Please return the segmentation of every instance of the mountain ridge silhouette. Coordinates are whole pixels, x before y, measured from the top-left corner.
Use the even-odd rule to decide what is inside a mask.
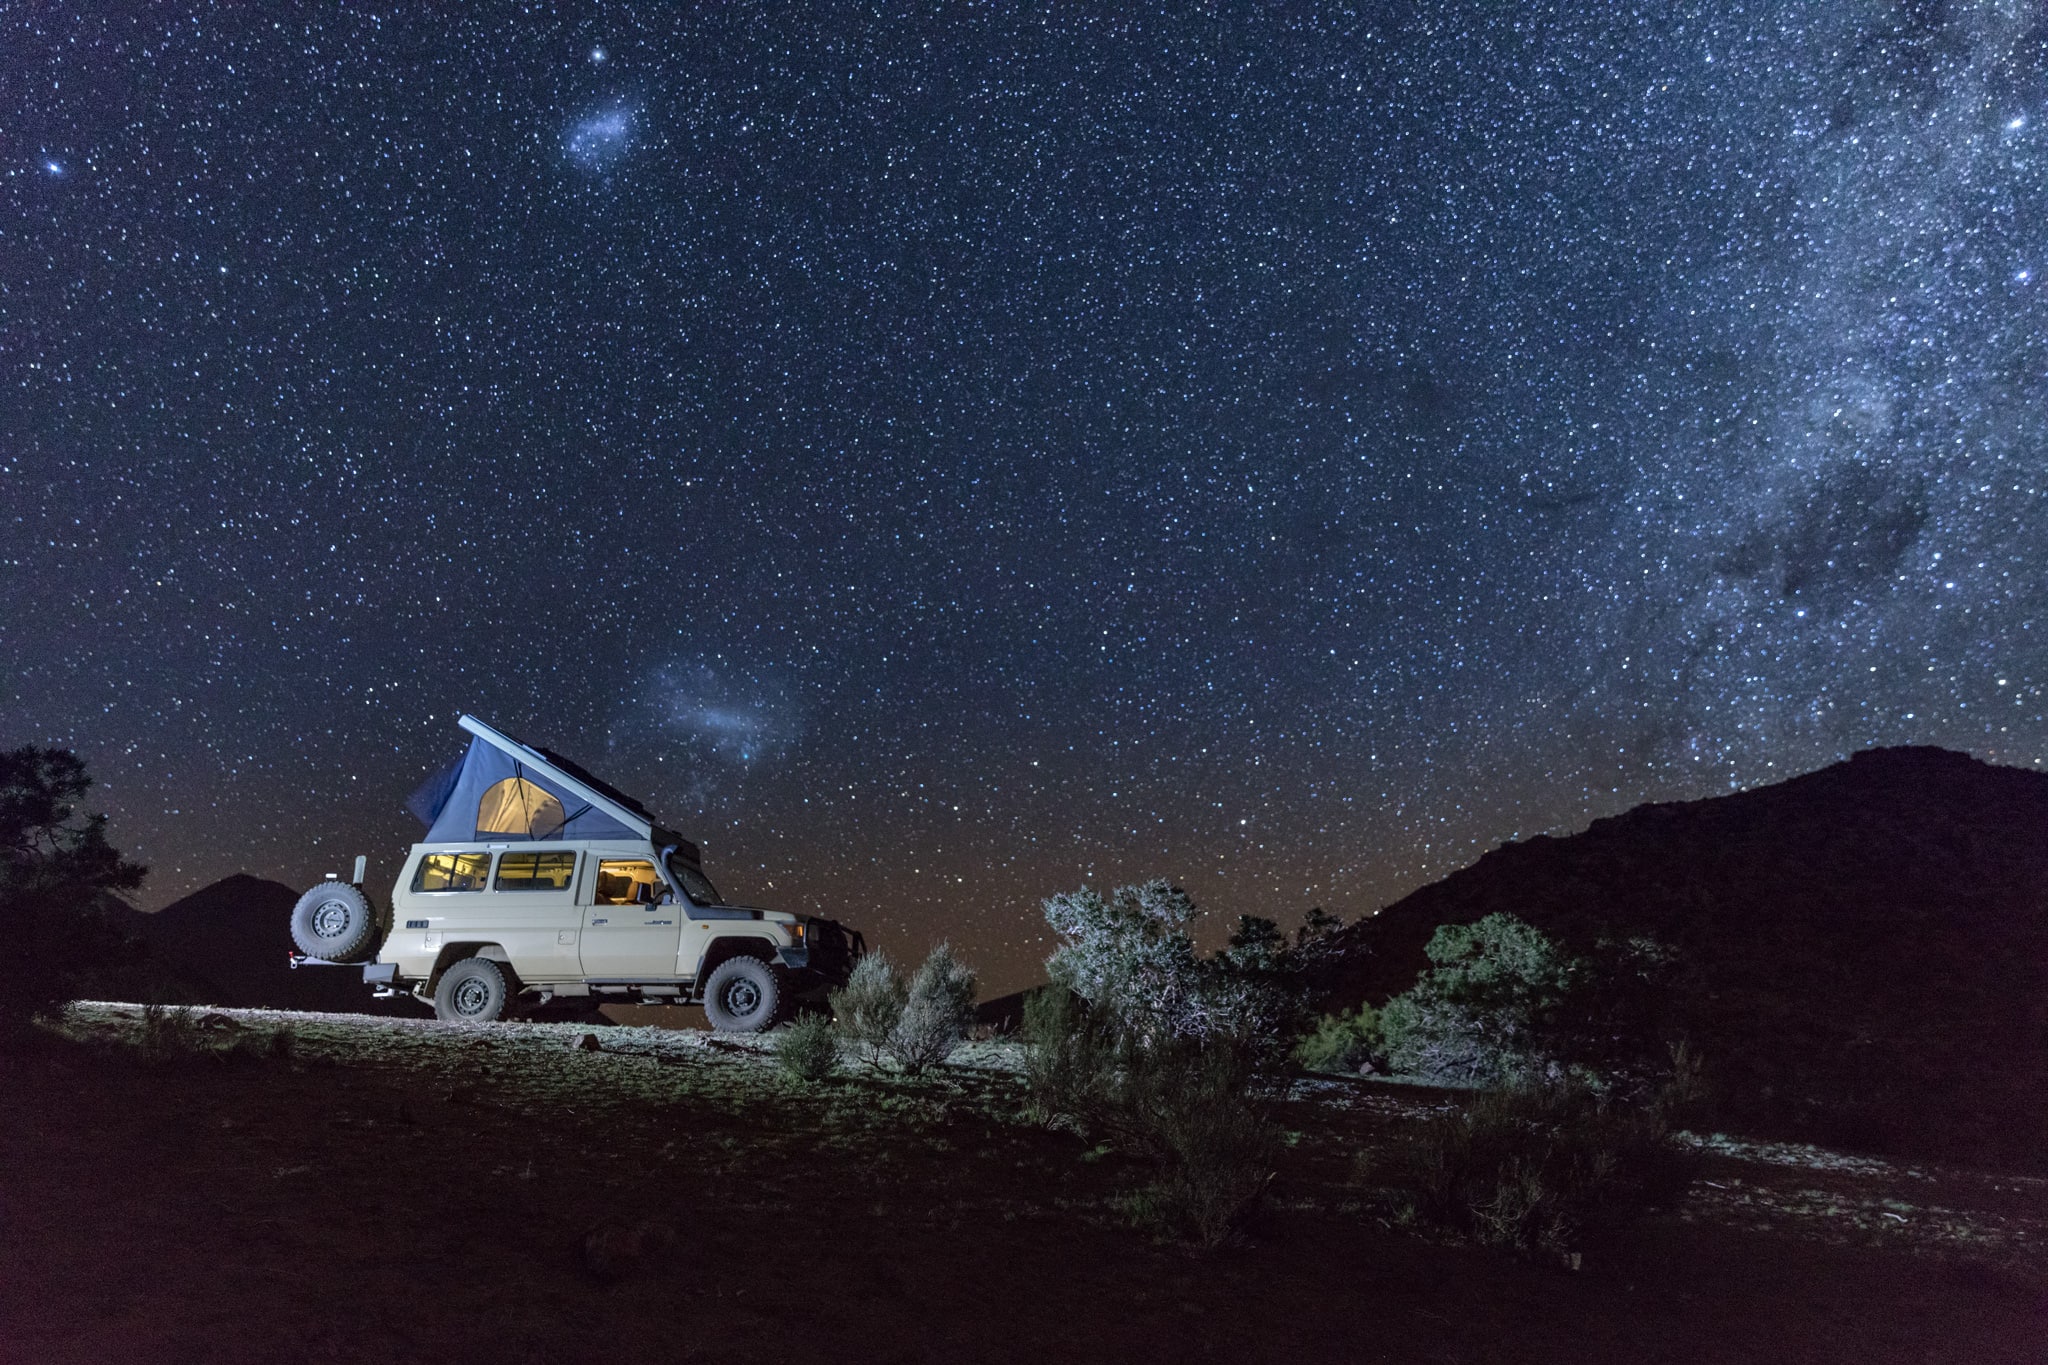
[[[1990,764],[1943,748],[1879,748],[1779,783],[1697,801],[1644,804],[1572,835],[1512,842],[1338,933],[1326,977],[1331,1008],[1385,999],[1410,985],[1428,963],[1423,949],[1438,925],[1513,913],[1583,954],[1603,938],[1649,937],[1677,952],[1677,972],[1664,992],[1662,1028],[1704,1054],[1725,1122],[1765,1135],[1961,1159],[2047,1163],[2038,1135],[2048,1128],[2048,774]]]

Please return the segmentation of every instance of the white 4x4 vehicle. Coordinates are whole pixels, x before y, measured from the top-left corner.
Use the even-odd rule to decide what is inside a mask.
[[[429,826],[427,839],[411,848],[384,913],[362,891],[361,859],[353,883],[331,878],[302,895],[292,917],[295,965],[363,964],[364,979],[384,998],[407,990],[448,1020],[489,1021],[511,1013],[523,996],[541,1005],[562,997],[650,1004],[701,1003],[713,1028],[754,1032],[772,1026],[793,1000],[843,984],[863,946],[860,936],[827,919],[727,905],[704,874],[696,845],[657,825],[644,807],[549,751],[528,747],[467,715],[459,723],[475,737],[466,756],[423,788],[411,805]]]

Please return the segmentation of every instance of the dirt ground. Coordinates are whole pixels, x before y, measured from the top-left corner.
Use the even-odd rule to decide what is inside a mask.
[[[919,1083],[857,1076],[810,1088],[780,1077],[750,1041],[637,1027],[483,1026],[226,1010],[199,1015],[200,1052],[144,1053],[134,1006],[76,1007],[70,1039],[47,1036],[0,1064],[0,1362],[67,1362],[1098,1361],[1724,1362],[2048,1361],[2048,1183],[1977,1172],[1895,1167],[1819,1151],[1704,1139],[1703,1178],[1686,1206],[1584,1247],[1580,1270],[1429,1240],[1388,1224],[1370,1195],[1371,1158],[1454,1095],[1343,1081],[1304,1081],[1281,1114],[1292,1140],[1268,1208],[1241,1242],[1207,1254],[1156,1243],[1124,1222],[1112,1201],[1142,1173],[1074,1137],[1024,1125],[1002,1044],[979,1045],[942,1076]],[[292,1022],[290,1056],[270,1056],[272,1031]]]

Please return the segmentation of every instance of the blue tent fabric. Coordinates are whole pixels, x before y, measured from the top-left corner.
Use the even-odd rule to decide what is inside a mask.
[[[424,842],[433,843],[479,841],[478,812],[485,792],[507,778],[523,778],[554,798],[568,817],[561,829],[540,836],[552,840],[636,837],[635,832],[590,805],[588,801],[559,785],[545,768],[519,760],[481,738],[475,738],[434,811]],[[518,837],[494,832],[487,837],[495,843]]]
[[[427,827],[432,827],[444,809],[463,766],[463,759],[450,761],[426,780],[407,800],[406,808]]]

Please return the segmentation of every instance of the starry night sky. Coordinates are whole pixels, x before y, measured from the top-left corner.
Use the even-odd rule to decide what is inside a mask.
[[[1032,976],[1047,893],[1169,874],[1217,914],[1365,913],[1509,838],[1570,830],[1631,805],[1776,780],[1873,744],[1936,743],[2027,766],[2047,758],[2048,20],[2036,3],[1804,4],[1270,6],[1125,22],[1064,7],[760,7],[410,10],[7,6],[0,16],[0,743],[67,744],[89,760],[116,844],[153,865],[146,906],[240,869],[301,884],[365,851],[380,882],[418,831],[402,800],[461,747],[460,710],[571,756],[702,841],[711,874],[737,899],[840,916],[907,954],[946,934],[998,989]]]

